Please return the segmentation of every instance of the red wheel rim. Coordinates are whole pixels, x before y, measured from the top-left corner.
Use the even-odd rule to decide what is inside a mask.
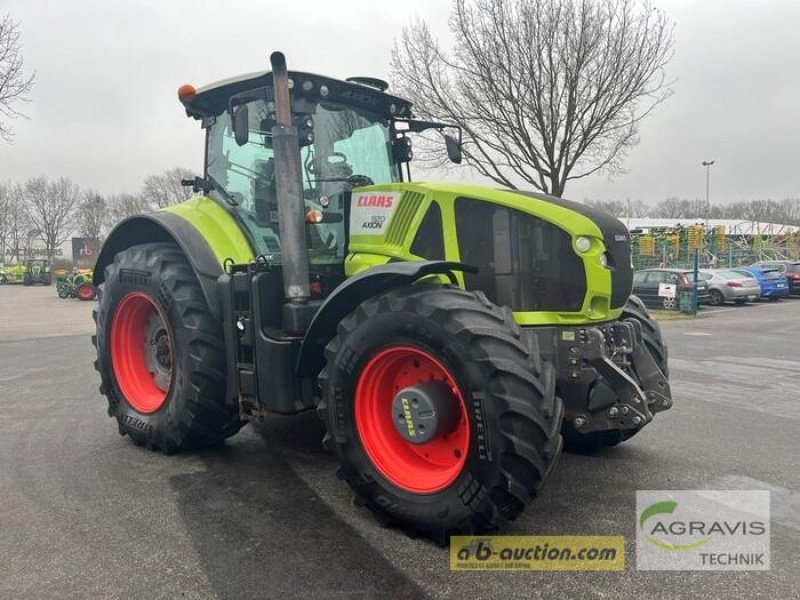
[[[111,358],[114,374],[120,390],[130,405],[137,411],[144,414],[150,414],[160,409],[166,400],[172,379],[172,359],[174,355],[172,343],[164,317],[152,299],[143,293],[133,291],[122,298],[115,311],[111,328]]]
[[[355,416],[356,428],[364,450],[375,468],[393,485],[411,493],[433,493],[443,490],[455,481],[465,464],[468,452],[470,433],[466,404],[453,377],[440,361],[421,349],[410,346],[391,346],[382,350],[371,358],[360,374],[355,395]],[[458,424],[451,432],[438,434],[425,444],[413,444],[405,440],[395,428],[392,401],[401,389],[432,380],[442,381],[449,387],[461,413]]]
[[[82,299],[86,300],[92,298],[93,294],[93,289],[87,285],[82,285],[78,290],[78,296]]]

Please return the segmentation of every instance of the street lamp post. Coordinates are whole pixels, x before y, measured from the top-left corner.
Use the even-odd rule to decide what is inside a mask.
[[[702,161],[702,166],[706,167],[706,208],[705,206],[706,214],[706,221],[705,226],[706,232],[709,228],[710,206],[710,193],[709,195],[710,187],[710,166],[714,165],[715,160],[711,160],[709,161]]]

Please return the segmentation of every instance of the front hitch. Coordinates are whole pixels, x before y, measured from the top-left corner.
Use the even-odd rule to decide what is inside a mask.
[[[642,336],[641,323],[634,321],[621,321],[606,326],[586,328],[579,330],[574,348],[577,360],[586,366],[593,368],[602,379],[602,385],[610,387],[617,399],[598,410],[591,410],[591,402],[587,403],[587,408],[567,417],[576,429],[582,433],[619,429],[639,429],[651,421],[655,413],[668,409],[672,404],[670,385],[645,345]]]

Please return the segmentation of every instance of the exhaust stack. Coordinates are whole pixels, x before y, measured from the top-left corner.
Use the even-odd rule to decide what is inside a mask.
[[[273,52],[270,57],[272,72],[277,124],[272,128],[272,139],[275,167],[279,225],[282,254],[282,268],[285,298],[292,304],[305,304],[310,296],[309,271],[305,224],[305,214],[298,134],[293,122],[289,93],[288,71],[284,54],[280,52]]]

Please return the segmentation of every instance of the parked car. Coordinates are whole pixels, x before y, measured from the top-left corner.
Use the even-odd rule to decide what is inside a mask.
[[[788,297],[790,293],[788,282],[786,278],[780,271],[771,269],[763,270],[757,268],[750,267],[733,269],[734,272],[755,277],[761,288],[761,299],[766,299],[774,301],[784,297]]]
[[[754,301],[760,297],[761,289],[755,277],[749,274],[744,275],[731,270],[719,269],[702,269],[700,273],[701,278],[705,279],[708,285],[710,304],[716,306],[721,305],[729,301],[738,304],[743,304],[749,300]]]
[[[776,270],[786,277],[789,286],[790,294],[795,295],[800,295],[800,262],[794,261],[762,261],[749,266],[748,268],[752,267],[764,270]]]
[[[678,308],[680,293],[693,292],[694,288],[694,275],[693,270],[672,268],[658,268],[656,269],[647,269],[635,272],[633,278],[633,289],[632,293],[640,297],[645,304],[652,307],[674,310]],[[698,290],[698,304],[705,304],[709,302],[708,286],[705,280],[700,279],[697,284]],[[675,297],[660,296],[661,284],[672,284],[677,286]]]

